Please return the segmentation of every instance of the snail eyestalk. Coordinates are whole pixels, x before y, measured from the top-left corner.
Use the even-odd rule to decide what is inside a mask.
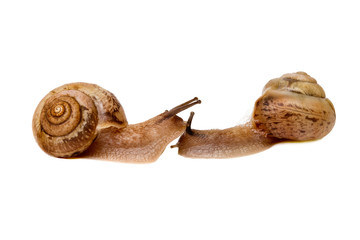
[[[189,117],[186,123],[186,127],[185,131],[182,136],[187,135],[185,134],[191,135],[195,134],[194,133],[191,128],[191,125],[194,114],[194,112],[191,112]],[[179,140],[175,145],[171,145],[170,148],[174,148],[179,147]]]
[[[170,142],[179,137],[186,130],[186,122],[176,114],[200,102],[196,97],[168,111],[163,112],[145,121],[135,124],[128,124],[124,111],[120,103],[112,93],[96,85],[87,83],[70,83],[59,87],[48,93],[40,102],[34,113],[32,126],[35,139],[43,151],[53,156],[63,158],[78,157],[135,163],[149,163],[157,160]]]
[[[187,121],[186,128],[186,133],[191,134],[189,135],[193,135],[194,134],[191,128],[192,121],[194,116],[194,112],[191,112],[189,117]]]
[[[244,156],[260,152],[265,150],[276,144],[286,140],[299,141],[303,141],[319,139],[325,136],[331,131],[335,124],[336,116],[334,107],[330,100],[325,97],[325,93],[323,89],[314,78],[303,72],[296,72],[298,73],[287,74],[275,79],[270,80],[264,87],[262,96],[259,97],[255,103],[251,119],[247,123],[240,125],[224,129],[199,130],[191,128],[193,113],[191,113],[186,125],[185,131],[178,141],[173,147],[178,147],[178,153],[183,156],[194,158],[228,158]]]
[[[196,97],[192,99],[169,110],[164,113],[164,118],[168,118],[173,116],[180,112],[185,110],[197,104],[199,104],[202,102]]]

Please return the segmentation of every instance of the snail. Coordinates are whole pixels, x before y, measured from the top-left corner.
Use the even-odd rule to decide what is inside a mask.
[[[187,124],[186,130],[180,138],[176,145],[171,147],[178,147],[178,153],[183,156],[194,158],[225,158],[238,157],[256,153],[267,149],[277,143],[284,141],[302,141],[319,139],[327,135],[334,127],[336,116],[334,107],[330,100],[326,98],[325,93],[322,87],[318,85],[316,80],[304,72],[297,72],[295,73],[285,74],[279,78],[271,80],[264,86],[262,96],[258,98],[255,104],[251,119],[247,123],[230,128],[219,130],[197,130],[190,128],[194,114],[192,111]]]
[[[141,123],[135,124],[128,124],[123,108],[115,96],[110,92],[95,84],[81,83],[66,84],[53,90],[42,99],[34,112],[32,126],[35,139],[42,150],[53,156],[62,158],[83,157],[128,162],[152,162],[158,159],[168,144],[184,132],[187,123],[175,114],[202,102],[195,98]]]

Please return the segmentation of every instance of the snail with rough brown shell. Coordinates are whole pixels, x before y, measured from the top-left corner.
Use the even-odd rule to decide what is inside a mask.
[[[195,130],[191,128],[191,124],[194,113],[192,112],[188,121],[186,130],[179,140],[177,144],[171,147],[178,147],[179,154],[186,157],[199,158],[228,158],[248,155],[262,151],[281,141],[288,140],[302,141],[320,139],[329,133],[332,129],[335,123],[336,116],[334,107],[330,100],[325,97],[325,93],[322,87],[318,85],[316,80],[303,72],[296,72],[298,73],[287,74],[275,79],[269,81],[265,86],[263,90],[263,95],[256,101],[251,120],[245,124],[222,130]]]
[[[184,132],[186,123],[176,114],[200,102],[197,97],[170,110],[162,113],[142,123],[128,125],[124,111],[120,103],[113,94],[95,84],[83,83],[72,83],[64,85],[53,90],[42,99],[34,113],[32,127],[35,138],[40,147],[47,153],[54,156],[67,158],[77,156],[126,162],[152,162],[158,159],[168,144]]]

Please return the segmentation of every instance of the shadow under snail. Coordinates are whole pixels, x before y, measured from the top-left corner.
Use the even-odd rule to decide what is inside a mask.
[[[320,139],[329,133],[334,127],[336,116],[334,107],[330,100],[326,98],[325,93],[322,87],[318,85],[316,80],[304,72],[298,72],[296,73],[286,74],[280,77],[269,81],[264,87],[262,96],[258,98],[255,104],[251,119],[245,124],[221,130],[217,129],[213,130],[197,130],[190,128],[194,114],[192,111],[187,124],[186,130],[180,138],[177,144],[171,147],[178,147],[178,153],[184,157],[199,158],[227,158],[243,156],[259,152],[267,149],[277,143],[290,140],[297,141],[302,141]]]
[[[158,159],[168,144],[182,134],[186,127],[186,123],[176,114],[202,101],[195,98],[172,109],[164,112],[142,123],[128,125],[124,110],[119,102],[113,94],[95,84],[83,83],[70,83],[57,88],[46,95],[41,101],[35,111],[32,125],[33,133],[38,144],[45,152],[56,157],[62,157],[66,158],[75,156],[126,162],[152,162]]]

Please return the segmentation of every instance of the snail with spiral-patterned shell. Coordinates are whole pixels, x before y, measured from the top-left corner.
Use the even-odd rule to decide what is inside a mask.
[[[269,148],[273,145],[280,142],[289,140],[300,141],[320,139],[329,133],[334,126],[336,117],[334,106],[329,99],[325,97],[325,93],[323,89],[314,78],[303,72],[296,72],[298,73],[287,74],[275,79],[269,81],[265,86],[263,90],[263,95],[256,101],[252,116],[249,122],[231,128],[220,130],[196,130],[191,128],[191,123],[194,115],[192,112],[188,121],[186,130],[179,140],[177,144],[171,147],[178,147],[179,154],[186,157],[199,158],[227,158],[243,156],[259,152]]]
[[[173,140],[181,135],[185,129],[186,123],[176,114],[200,102],[197,97],[170,110],[162,113],[144,122],[136,124],[128,124],[123,108],[115,96],[111,93],[95,84],[83,83],[69,83],[55,89],[42,99],[35,111],[32,125],[33,133],[38,144],[45,152],[56,157],[83,157],[128,162],[152,162],[158,159],[168,144]]]

